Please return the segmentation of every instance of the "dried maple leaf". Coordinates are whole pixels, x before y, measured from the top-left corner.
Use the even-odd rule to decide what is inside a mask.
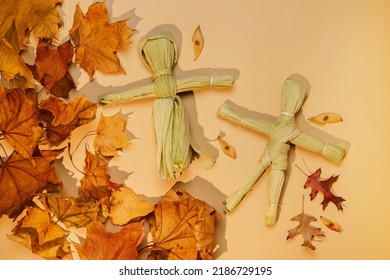
[[[68,71],[68,64],[72,61],[73,53],[73,47],[69,41],[66,42],[55,48],[51,47],[47,40],[40,40],[36,49],[36,54],[35,65],[29,66],[35,78],[45,87],[48,94],[52,94],[59,97],[68,98],[69,92],[72,89],[76,87],[72,77]]]
[[[40,118],[46,122],[46,136],[47,140],[50,144],[57,145],[61,143],[70,136],[71,132],[76,128],[93,120],[96,116],[96,112],[98,105],[90,101],[84,96],[78,96],[69,103],[65,103],[62,99],[51,95],[40,103],[39,110]]]
[[[314,217],[310,215],[304,213],[303,204],[302,202],[302,212],[298,215],[290,219],[293,221],[298,221],[299,225],[292,229],[288,230],[288,234],[287,239],[292,238],[299,234],[303,236],[304,242],[302,245],[314,250],[316,249],[311,242],[313,241],[314,237],[324,237],[325,235],[321,230],[321,228],[313,227],[315,226],[310,225],[310,222],[316,221],[318,220]]]
[[[16,218],[23,210],[27,206],[32,204],[32,198],[45,189],[50,189],[52,185],[61,187],[62,183],[57,177],[55,173],[55,169],[52,165],[53,162],[60,153],[62,153],[63,149],[58,150],[48,151],[41,151],[41,155],[32,157],[34,164],[15,151],[11,155],[6,162],[1,162],[0,167],[0,217],[4,214],[9,216],[11,218]]]
[[[335,204],[338,210],[343,210],[341,203],[346,200],[333,194],[331,188],[333,183],[337,181],[338,176],[332,176],[325,180],[320,179],[321,172],[321,168],[318,168],[313,174],[309,175],[305,184],[304,187],[305,188],[311,187],[311,191],[310,196],[312,201],[320,190],[324,197],[321,203],[323,206],[323,211],[327,206],[331,202]]]
[[[151,226],[151,231],[154,243],[149,259],[212,259],[212,254],[214,247],[214,239],[215,221],[218,216],[218,212],[203,201],[193,198],[189,194],[182,190],[177,192],[170,190],[159,202],[155,208],[154,215],[150,217],[149,222]]]
[[[55,218],[61,222],[67,227],[75,227],[77,228],[84,227],[92,221],[96,216],[103,222],[105,221],[108,215],[107,207],[103,206],[99,203],[87,201],[82,201],[76,198],[72,197],[68,197],[63,195],[57,194],[46,194],[39,199],[45,207]]]
[[[34,151],[43,134],[44,130],[43,128],[39,126],[38,113],[36,109],[30,104],[29,100],[25,94],[21,89],[15,89],[7,93],[5,89],[0,84],[0,136],[2,136],[14,147],[17,152],[25,158],[31,160]]]
[[[126,120],[120,116],[119,112],[116,114],[108,117],[101,115],[99,123],[97,127],[97,134],[94,140],[94,146],[95,152],[101,152],[105,156],[117,156],[117,149],[122,149],[126,147],[131,143],[127,136],[126,136],[124,132],[126,124]]]
[[[7,80],[11,88],[22,88],[22,89],[34,87],[34,79],[33,75],[26,65],[22,58],[19,57],[17,53],[12,47],[5,39],[0,37],[0,72],[3,77]]]
[[[135,193],[132,189],[125,187],[121,187],[118,191],[114,191],[111,196],[110,215],[113,224],[118,225],[122,225],[126,224],[135,219],[143,218],[154,210],[154,205],[144,199],[139,195]]]
[[[1,0],[0,21],[0,37],[4,37],[13,47],[17,53],[26,49],[26,45],[28,41],[29,31],[31,31],[37,38],[52,38],[57,34],[59,29],[62,25],[62,21],[56,8],[56,4],[61,4],[62,0],[31,0],[27,1],[19,0]]]
[[[130,43],[129,38],[133,30],[126,26],[126,20],[119,21],[111,24],[108,23],[108,18],[106,5],[104,1],[92,4],[89,8],[85,16],[78,4],[76,7],[73,25],[69,33],[74,42],[76,49],[75,63],[80,65],[89,75],[90,78],[92,79],[96,70],[106,73],[118,73],[125,74],[115,53]]]
[[[110,181],[110,175],[108,175],[106,171],[107,163],[101,156],[93,154],[86,149],[86,153],[84,171],[84,176],[81,180],[81,185],[79,189],[79,198],[86,201],[99,201],[108,206],[111,194],[111,190],[119,190],[120,185]]]
[[[121,228],[119,232],[112,233],[106,231],[104,225],[95,219],[92,223],[88,224],[87,229],[86,241],[84,245],[74,244],[81,259],[88,260],[136,260],[138,257],[137,247],[140,244],[144,237],[144,230],[143,221],[129,224]]]
[[[29,207],[27,210],[27,214],[21,219],[13,230],[13,235],[7,235],[8,238],[32,250],[32,252],[46,259],[72,259],[69,243],[66,239],[70,232],[61,228],[58,224],[53,223],[49,212],[35,207]]]

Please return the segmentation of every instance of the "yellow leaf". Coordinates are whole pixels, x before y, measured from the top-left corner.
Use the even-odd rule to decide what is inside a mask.
[[[35,207],[29,207],[26,214],[13,230],[13,235],[7,235],[8,238],[32,250],[32,252],[46,259],[71,259],[71,255],[69,243],[66,239],[70,232],[61,228],[59,225],[52,222],[49,212]]]
[[[76,52],[75,63],[80,65],[89,75],[92,80],[96,69],[105,73],[117,73],[126,74],[120,65],[119,60],[115,54],[117,50],[119,50],[130,43],[129,38],[133,30],[127,27],[127,19],[110,24],[109,25],[106,5],[104,1],[95,3],[90,6],[85,16],[78,4],[75,9],[73,26],[69,33],[76,46]]]
[[[114,225],[124,225],[133,220],[141,218],[146,216],[154,210],[154,205],[147,201],[137,194],[131,189],[126,187],[122,187],[119,191],[114,191],[111,196],[111,204],[110,209],[111,219]]]
[[[24,61],[18,55],[16,51],[12,48],[11,44],[3,38],[0,41],[0,71],[2,76],[8,81],[11,88],[22,88],[22,89],[34,87],[34,78],[30,70],[26,66]]]
[[[176,192],[171,189],[159,202],[156,206],[154,213],[149,220],[154,243],[149,259],[185,259],[189,260],[202,259],[212,259],[212,254],[214,247],[214,240],[215,222],[219,214],[215,209],[203,201],[194,198],[183,190],[180,190]]]
[[[28,41],[29,31],[31,31],[37,38],[53,38],[58,32],[59,28],[63,24],[59,16],[56,5],[62,2],[62,0],[17,0],[1,0],[0,19],[0,37],[4,37],[13,47],[17,53],[26,49],[26,45]]]
[[[119,112],[112,116],[105,117],[102,114],[99,123],[97,127],[97,134],[94,140],[94,148],[96,153],[100,151],[102,155],[107,156],[117,156],[117,150],[125,148],[131,143],[127,136],[126,136],[124,132],[126,124],[126,120],[120,116]]]

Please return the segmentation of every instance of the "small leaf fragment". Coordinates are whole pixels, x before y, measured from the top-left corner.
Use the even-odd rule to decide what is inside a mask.
[[[237,155],[235,148],[232,146],[225,140],[220,136],[218,136],[218,140],[220,144],[222,151],[227,155],[234,159],[236,159]]]
[[[342,228],[339,223],[338,223],[335,221],[333,221],[323,216],[320,216],[322,223],[330,229],[337,232],[342,232]]]
[[[335,123],[342,122],[343,120],[342,116],[336,113],[330,112],[325,112],[327,113],[322,113],[315,116],[309,118],[309,120],[319,124]]]
[[[204,39],[199,25],[195,30],[192,37],[193,47],[194,45],[194,62],[198,58],[203,48],[204,43]]]

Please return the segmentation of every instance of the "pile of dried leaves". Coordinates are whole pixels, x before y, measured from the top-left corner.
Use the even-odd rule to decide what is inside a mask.
[[[112,116],[101,116],[94,139],[94,152],[86,149],[84,169],[77,197],[69,197],[62,194],[63,184],[57,176],[53,163],[67,152],[71,155],[69,142],[73,130],[96,119],[97,105],[82,95],[69,100],[69,92],[77,87],[67,68],[72,64],[77,64],[86,71],[91,79],[96,72],[125,74],[115,53],[130,43],[129,38],[133,30],[127,26],[127,20],[109,23],[105,2],[93,3],[85,15],[77,4],[75,11],[73,25],[69,33],[71,39],[61,44],[55,44],[55,37],[62,25],[58,10],[61,0],[40,1],[36,0],[24,1],[4,0],[0,15],[0,69],[3,79],[0,89],[0,147],[5,142],[14,148],[9,156],[2,147],[0,167],[0,217],[5,215],[19,222],[8,237],[28,248],[34,253],[46,259],[72,259],[74,255],[72,251],[73,245],[81,259],[138,259],[140,251],[148,251],[147,259],[211,259],[214,246],[214,234],[215,220],[219,215],[215,209],[184,191],[169,191],[155,206],[124,185],[111,182],[107,169],[108,157],[116,157],[117,151],[128,146],[130,142],[125,133],[126,120],[119,113]],[[35,50],[35,65],[27,65],[21,55],[27,51],[27,44],[31,34],[40,39]],[[86,227],[86,239],[79,243],[68,237],[72,229]],[[152,240],[141,248],[141,244],[146,238],[145,220],[149,223]],[[105,225],[108,219],[120,229],[115,232],[107,232]]]

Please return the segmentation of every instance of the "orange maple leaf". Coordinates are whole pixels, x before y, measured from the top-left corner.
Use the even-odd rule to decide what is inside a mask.
[[[25,94],[21,89],[15,89],[7,93],[5,89],[0,84],[0,136],[3,136],[15,149],[22,156],[27,159],[31,159],[33,152],[41,138],[44,131],[44,129],[39,126],[38,113],[36,109],[30,104],[29,100]]]
[[[214,247],[214,239],[215,221],[219,214],[215,209],[204,202],[194,198],[183,190],[177,191],[170,190],[159,202],[155,208],[154,214],[149,220],[151,227],[151,231],[154,243],[149,259],[185,259],[189,260],[202,259],[212,259],[212,254]]]
[[[40,104],[39,108],[40,114],[40,118],[44,120],[47,123],[46,128],[46,136],[47,140],[50,144],[57,145],[59,144],[69,137],[71,133],[74,129],[95,119],[98,105],[90,101],[84,96],[78,96],[69,103],[65,103],[62,99],[55,96],[50,95],[48,99],[43,100]]]
[[[78,4],[76,7],[73,25],[69,33],[77,48],[76,52],[75,63],[80,65],[89,75],[92,80],[96,69],[105,73],[118,73],[125,74],[115,53],[130,43],[129,38],[133,30],[126,26],[126,20],[119,21],[111,24],[108,23],[108,18],[106,5],[104,1],[95,3],[90,6],[85,16]]]
[[[23,59],[19,57],[16,51],[12,48],[11,44],[4,39],[5,38],[0,38],[0,69],[1,75],[9,82],[9,87],[14,88],[34,88],[34,78],[31,72],[27,67]]]
[[[17,53],[26,49],[26,45],[28,41],[29,31],[31,31],[37,38],[53,38],[58,32],[63,23],[55,6],[63,1],[61,0],[31,0],[27,1],[17,0],[1,0],[0,21],[0,38],[3,37],[11,44]]]
[[[106,172],[107,163],[101,156],[93,154],[86,149],[86,153],[85,162],[84,172],[85,176],[81,180],[81,185],[79,189],[79,198],[86,201],[90,200],[95,201],[93,200],[99,201],[104,204],[108,205],[111,194],[111,190],[119,190],[120,185],[110,181],[110,176]]]
[[[117,156],[117,149],[122,149],[126,147],[131,143],[129,139],[124,132],[126,124],[126,120],[120,116],[119,112],[116,114],[108,117],[101,115],[99,123],[97,127],[97,134],[94,140],[94,148],[96,152],[101,152],[105,156]]]
[[[66,239],[70,232],[62,228],[57,224],[53,222],[50,216],[50,213],[35,207],[28,207],[26,215],[21,219],[13,230],[13,234],[6,236],[11,240],[15,241],[31,250],[34,253],[46,259],[72,259],[69,242]]]
[[[140,244],[144,237],[144,230],[143,221],[132,223],[122,227],[120,231],[114,233],[106,231],[104,225],[100,222],[95,220],[87,226],[87,232],[86,241],[84,245],[74,244],[78,252],[81,259],[87,260],[136,260],[138,256],[137,247]]]
[[[4,214],[9,216],[11,218],[16,218],[23,210],[27,206],[32,204],[32,198],[42,191],[51,187],[51,185],[62,187],[62,183],[57,177],[55,173],[55,169],[52,165],[53,162],[60,153],[62,153],[63,149],[48,151],[40,151],[40,155],[32,157],[34,165],[17,152],[13,152],[6,162],[1,162],[0,167],[0,217]]]
[[[35,65],[29,67],[31,70],[35,78],[45,87],[48,94],[52,94],[59,97],[68,98],[69,92],[72,89],[76,87],[72,77],[68,71],[68,64],[72,61],[73,53],[73,47],[69,41],[66,42],[55,48],[51,47],[47,40],[40,40],[36,49],[36,54]]]

